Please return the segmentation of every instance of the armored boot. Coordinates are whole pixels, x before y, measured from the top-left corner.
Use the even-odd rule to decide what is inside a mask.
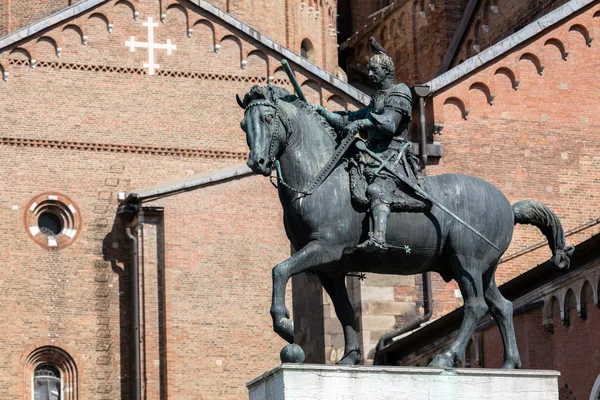
[[[357,246],[357,249],[371,252],[378,251],[386,251],[387,249],[386,240],[387,224],[390,214],[390,205],[382,202],[377,202],[377,204],[372,206],[372,215],[373,227],[372,232],[369,232],[369,239]]]

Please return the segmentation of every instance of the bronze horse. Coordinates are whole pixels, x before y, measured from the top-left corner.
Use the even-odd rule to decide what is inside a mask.
[[[457,280],[464,300],[464,317],[456,340],[432,361],[430,366],[449,368],[459,361],[479,321],[489,311],[498,324],[504,344],[504,368],[517,368],[521,366],[512,319],[512,303],[503,297],[497,287],[494,276],[500,258],[509,246],[515,224],[533,224],[539,227],[548,239],[553,254],[552,263],[557,268],[568,268],[573,246],[567,246],[560,221],[550,209],[537,201],[521,201],[512,206],[499,190],[487,182],[471,176],[452,174],[426,177],[423,189],[494,243],[500,250],[494,248],[436,206],[426,213],[393,213],[388,224],[387,243],[395,246],[383,253],[356,252],[356,246],[364,240],[368,232],[368,220],[366,211],[352,204],[346,162],[340,162],[318,189],[309,195],[304,192],[334,153],[337,143],[337,135],[309,105],[280,88],[254,86],[238,103],[246,111],[241,125],[246,134],[250,152],[247,164],[255,172],[269,177],[275,165],[280,173],[278,191],[283,210],[286,234],[297,252],[272,268],[273,285],[271,313],[274,331],[290,343],[294,343],[294,331],[285,302],[286,283],[294,275],[308,271],[316,273],[331,298],[345,335],[345,351],[340,364],[358,364],[361,360],[353,309],[346,290],[345,277],[350,272],[366,272],[409,275],[432,271],[438,272],[446,281]]]

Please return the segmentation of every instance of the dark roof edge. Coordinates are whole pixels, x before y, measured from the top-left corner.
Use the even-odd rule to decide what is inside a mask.
[[[204,0],[187,0],[191,3],[197,6],[223,21],[229,25],[241,31],[247,35],[323,80],[335,87],[362,104],[368,104],[370,100],[369,96],[350,85],[340,80],[323,69],[319,67],[280,44],[270,39],[254,29]],[[20,29],[15,32],[4,37],[0,38],[0,51],[4,48],[27,38],[41,31],[85,12],[93,8],[110,0],[83,0],[35,23],[26,27]]]
[[[447,71],[455,55],[459,45],[463,38],[466,30],[470,23],[474,11],[476,7],[480,0],[469,0],[469,3],[467,4],[465,12],[462,17],[457,30],[450,43],[447,51],[444,56],[442,63],[439,70],[437,74],[438,76],[443,73]]]
[[[4,37],[0,38],[0,51],[6,47],[22,40],[54,25],[62,22],[68,19],[83,13],[101,4],[108,2],[110,0],[85,0],[67,7],[64,9],[56,13],[42,19],[32,24],[22,28]]]
[[[462,63],[439,76],[426,83],[431,89],[432,93],[438,91],[451,84],[485,64],[503,55],[517,46],[532,38],[549,27],[564,20],[576,12],[599,0],[572,0],[523,28],[517,32]]]

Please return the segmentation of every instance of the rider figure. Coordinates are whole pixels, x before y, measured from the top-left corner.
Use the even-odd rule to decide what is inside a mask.
[[[412,113],[412,98],[410,89],[404,84],[394,84],[394,65],[392,59],[385,54],[380,53],[373,56],[369,61],[367,67],[369,79],[377,91],[372,98],[368,107],[354,112],[331,112],[320,106],[315,107],[316,111],[324,117],[343,137],[363,132],[368,138],[366,147],[380,156],[394,171],[418,182],[420,177],[420,172],[416,158],[407,139]],[[369,239],[357,247],[369,251],[385,250],[387,223],[393,204],[395,210],[413,212],[423,212],[430,209],[431,203],[414,194],[409,195],[397,190],[398,180],[377,161],[365,153],[359,153],[357,161],[367,181],[366,195],[369,201],[372,221],[372,229],[369,233]]]

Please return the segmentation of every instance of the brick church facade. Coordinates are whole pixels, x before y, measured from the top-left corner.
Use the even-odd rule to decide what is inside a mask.
[[[139,381],[143,399],[240,399],[246,396],[244,383],[279,364],[278,353],[285,343],[272,332],[269,314],[271,267],[290,255],[277,196],[268,179],[250,174],[244,164],[248,149],[239,124],[244,114],[234,100],[254,85],[271,83],[292,89],[279,61],[288,58],[309,101],[336,110],[361,108],[370,98],[345,80],[360,82],[366,54],[362,33],[341,42],[338,63],[338,15],[345,1],[260,1],[149,0],[50,0],[43,2],[0,1],[0,113],[3,190],[0,194],[3,242],[1,279],[4,361],[0,367],[0,398],[31,398],[37,383],[59,389],[61,399],[133,399]],[[393,51],[398,78],[413,84],[427,82],[432,92],[425,105],[429,176],[449,172],[471,174],[494,183],[512,202],[530,197],[549,205],[561,218],[571,244],[579,244],[598,234],[599,127],[598,45],[592,40],[600,28],[600,2],[576,0],[567,2],[422,2],[390,5],[390,14],[371,16],[379,9],[352,11],[357,24],[371,23],[378,39]],[[365,282],[348,277],[349,294],[355,306],[366,363],[371,363],[379,336],[414,319],[422,312],[421,278],[368,276]],[[287,291],[296,327],[296,338],[312,362],[333,363],[339,359],[343,338],[330,301],[313,276],[296,276]],[[499,284],[510,281],[550,257],[537,228],[519,226],[498,271]],[[451,312],[462,304],[456,285],[433,276],[434,320]],[[136,204],[135,216],[116,213],[123,203]],[[415,107],[413,141],[418,142],[419,110]],[[590,280],[593,303],[598,304],[597,281]],[[522,14],[519,31],[507,21]],[[525,3],[539,11],[524,13]],[[588,307],[589,322],[597,309]],[[398,26],[402,11],[407,21]],[[137,334],[140,360],[136,360]],[[138,294],[131,290],[137,279]]]

